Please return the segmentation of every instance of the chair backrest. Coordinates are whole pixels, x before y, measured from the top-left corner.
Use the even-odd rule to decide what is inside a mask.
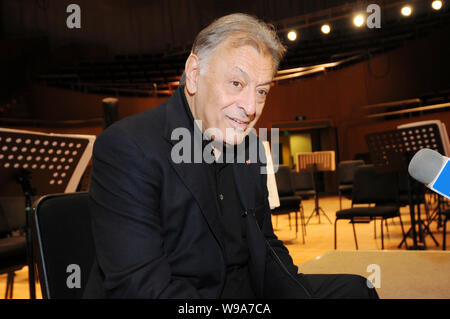
[[[6,218],[2,207],[0,205],[0,238],[2,238],[9,234],[11,230],[10,229],[8,222]]]
[[[398,183],[398,174],[393,172],[378,173],[373,165],[362,165],[357,168],[355,172],[353,185],[352,198],[353,204],[371,203],[380,204],[392,204],[397,205],[398,203],[399,190]]]
[[[293,171],[295,172],[292,172],[293,186],[295,190],[295,191],[306,190],[310,190],[314,189],[314,182],[313,173],[309,171],[305,171],[297,172]]]
[[[2,209],[7,222],[9,226],[10,230],[15,230],[24,229],[26,226],[25,201],[23,196],[16,196],[12,197],[8,196],[9,197],[0,197],[0,205]],[[32,197],[31,200],[33,201],[36,199]]]
[[[338,163],[338,175],[339,183],[340,185],[345,184],[352,184],[354,179],[354,175],[357,168],[360,166],[365,164],[363,160],[351,160],[347,161],[342,161]]]
[[[285,165],[279,165],[277,170],[275,174],[276,182],[279,196],[292,196],[294,193],[294,191],[292,183],[291,168]]]
[[[38,261],[40,282],[42,287],[43,298],[77,299],[82,297],[95,256],[95,252],[88,206],[88,192],[75,193],[49,195],[42,197],[35,208],[34,223],[34,232],[36,237],[39,254]]]

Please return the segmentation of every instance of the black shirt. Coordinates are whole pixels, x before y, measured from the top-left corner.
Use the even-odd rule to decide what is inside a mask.
[[[223,235],[224,255],[226,266],[226,279],[221,298],[231,299],[240,298],[250,299],[255,297],[250,280],[248,265],[249,255],[246,237],[245,236],[245,218],[242,214],[244,210],[239,199],[234,178],[233,167],[230,163],[226,163],[227,148],[224,145],[223,150],[220,158],[212,163],[206,165],[209,175],[209,182],[216,195],[214,200],[218,201],[220,209],[219,216],[223,226],[224,231]],[[184,93],[184,88],[181,88],[186,111],[193,123],[194,119]],[[203,148],[209,147],[208,151],[212,151],[211,145],[210,141],[204,141]]]
[[[210,176],[212,181],[215,185],[215,190],[216,198],[219,203],[220,211],[220,218],[224,227],[224,245],[227,273],[225,285],[221,297],[224,298],[256,298],[251,286],[248,265],[249,256],[247,242],[245,235],[245,218],[242,214],[244,211],[237,193],[232,165],[223,161],[210,164]]]

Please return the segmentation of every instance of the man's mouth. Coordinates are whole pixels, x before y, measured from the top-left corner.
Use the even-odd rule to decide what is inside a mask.
[[[234,127],[243,130],[245,130],[247,126],[249,123],[249,121],[240,120],[240,119],[228,116],[227,117],[230,121],[233,126]]]

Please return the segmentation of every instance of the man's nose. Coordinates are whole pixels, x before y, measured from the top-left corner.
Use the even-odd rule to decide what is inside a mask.
[[[254,118],[256,111],[256,94],[250,90],[246,90],[243,93],[241,101],[240,106],[245,112],[247,117],[251,120]]]

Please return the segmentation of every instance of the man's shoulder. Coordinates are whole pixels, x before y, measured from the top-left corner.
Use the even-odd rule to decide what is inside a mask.
[[[161,132],[165,122],[166,116],[167,101],[166,101],[157,106],[147,110],[124,118],[111,125],[108,129],[116,129],[128,132],[134,134],[132,135],[153,131],[157,132]]]
[[[117,144],[132,143],[138,145],[143,148],[147,148],[153,145],[153,146],[158,147],[162,143],[164,135],[164,127],[166,119],[167,100],[161,104],[153,108],[147,110],[143,112],[126,117],[114,123],[98,135],[96,144]]]

